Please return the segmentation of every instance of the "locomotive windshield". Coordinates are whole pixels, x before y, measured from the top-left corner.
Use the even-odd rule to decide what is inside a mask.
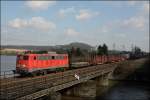
[[[23,56],[23,60],[28,60],[29,56]]]
[[[24,56],[20,55],[22,56],[18,56],[18,60],[28,60],[29,56]]]

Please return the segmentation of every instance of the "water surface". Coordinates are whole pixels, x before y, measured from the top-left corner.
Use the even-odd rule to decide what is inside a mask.
[[[105,93],[101,96],[97,96],[96,100],[150,100],[150,87],[148,83],[134,82],[123,82],[110,89]]]
[[[1,59],[0,60],[0,67],[1,71],[0,69],[1,73],[2,75],[3,73],[4,72],[9,72],[13,70],[15,70],[16,66],[16,56],[10,56],[0,55]]]
[[[89,99],[81,97],[79,97],[63,96],[63,100],[150,100],[150,88],[149,84],[144,83],[132,82],[124,82],[120,83],[113,87],[96,87],[98,88],[97,92],[99,92],[96,94],[99,94],[95,99]],[[105,88],[105,93],[101,94],[100,92],[102,91],[100,90],[104,90]]]

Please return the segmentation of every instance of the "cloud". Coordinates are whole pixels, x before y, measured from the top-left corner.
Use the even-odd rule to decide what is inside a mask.
[[[144,2],[140,1],[132,1],[134,4],[135,5],[139,4],[140,6],[140,8],[136,15],[133,16],[129,18],[122,21],[121,26],[124,26],[126,28],[130,28],[131,29],[132,28],[136,30],[144,30],[142,31],[146,30],[149,22],[149,3],[142,1]],[[129,2],[131,2],[130,0]]]
[[[93,12],[89,10],[85,9],[81,9],[83,10],[80,10],[78,15],[76,15],[76,19],[79,20],[84,21],[82,20],[87,20],[99,15],[99,12]]]
[[[60,17],[64,17],[68,14],[73,13],[75,13],[75,11],[74,7],[70,7],[72,8],[60,9],[59,11],[59,15]]]
[[[136,17],[134,16],[135,17],[130,17],[130,18],[123,21],[122,26],[124,26],[130,28],[141,29],[145,28],[146,22],[145,18],[141,16]]]
[[[107,33],[113,31],[118,31],[116,30],[123,32],[129,32],[130,34],[130,31],[135,31],[144,32],[148,30],[149,30],[149,3],[140,1],[136,1],[138,2],[132,2],[136,4],[133,5],[135,5],[139,4],[141,6],[137,6],[140,8],[138,9],[137,10],[137,11],[135,15],[128,17],[130,18],[122,19],[118,19],[110,21],[107,23],[103,23],[103,26],[99,27],[98,30],[98,31],[102,33]],[[120,37],[124,37],[122,34]]]
[[[32,17],[31,21],[30,19],[29,22],[29,26],[34,27],[32,28],[38,29],[43,31],[47,31],[53,29],[57,28],[55,27],[57,26],[53,23],[44,19],[45,18],[39,17]]]
[[[65,30],[65,34],[69,35],[70,36],[74,36],[80,34],[80,33],[76,31],[76,30],[72,28],[69,28]]]
[[[44,10],[48,9],[48,7],[53,5],[57,2],[55,1],[26,1],[26,4],[25,5],[33,10]]]
[[[32,18],[28,20],[24,19],[17,18],[13,20],[8,22],[8,25],[11,27],[16,29],[29,28],[42,31],[49,31],[56,28],[56,25],[52,22],[47,20],[42,17],[32,17]]]
[[[86,9],[82,9],[78,11],[73,7],[69,7],[71,8],[61,9],[59,10],[58,15],[63,18],[67,16],[69,14],[74,14],[76,19],[82,21],[88,20],[94,17],[99,15],[99,12],[94,12],[90,10]]]
[[[18,18],[15,19],[11,21],[9,21],[8,25],[12,27],[13,28],[19,28],[17,29],[22,28],[23,28],[27,26],[28,22],[25,20]]]

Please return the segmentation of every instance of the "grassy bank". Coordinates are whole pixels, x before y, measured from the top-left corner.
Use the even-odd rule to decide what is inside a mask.
[[[1,50],[0,55],[4,55],[13,56],[17,55],[17,52],[11,51],[2,51]]]
[[[149,61],[148,58],[140,58],[142,59],[133,60],[125,61],[119,64],[118,65],[118,66],[114,72],[113,77],[114,80],[133,80],[129,77],[132,76],[132,74],[136,72],[138,70],[142,68],[145,68],[147,66],[145,64]],[[148,64],[147,65],[148,67]]]

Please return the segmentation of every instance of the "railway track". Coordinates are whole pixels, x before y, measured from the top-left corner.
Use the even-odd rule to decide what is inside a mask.
[[[21,81],[30,80],[31,79],[32,80],[34,78],[40,78],[45,76],[46,77],[50,76],[53,77],[57,76],[59,74],[63,72],[58,72],[56,73],[50,73],[43,76],[44,75],[32,77],[15,77],[1,78],[0,81],[1,84],[11,83],[17,81]],[[74,69],[79,69],[87,67],[93,67],[89,65],[87,65],[87,64],[83,66],[84,65],[80,66],[79,65],[78,63],[78,65],[79,67],[74,67]],[[68,70],[63,73],[68,73],[72,71],[70,70]],[[98,64],[101,65],[107,65],[105,64]],[[115,63],[117,63],[116,61]]]
[[[21,97],[28,94],[51,87],[66,83],[72,81],[76,80],[77,79],[73,76],[76,74],[80,76],[80,78],[85,77],[88,75],[93,73],[93,74],[107,70],[112,68],[113,65],[107,64],[103,64],[105,65],[91,66],[83,68],[70,70],[63,72],[48,74],[43,76],[39,76],[30,78],[18,79],[11,81],[4,82],[4,80],[1,84],[1,88],[0,89],[1,93],[1,97],[8,99],[11,98],[15,99],[16,98]]]
[[[3,75],[0,75],[1,77],[0,78],[0,82],[3,83],[11,82],[25,79],[31,78],[33,78],[28,76],[26,77],[21,77],[17,74],[13,74],[12,71],[6,71],[8,72],[6,73],[11,72],[11,74],[7,74],[4,72],[3,71]],[[84,67],[88,67],[89,66],[88,62],[80,62],[76,63],[72,63],[73,69],[81,68]],[[56,74],[56,72],[52,72],[54,73],[48,73],[50,74],[53,75],[51,74]],[[37,77],[39,76],[35,76],[33,77]],[[58,71],[57,73],[59,73]],[[9,75],[9,77],[7,76]],[[47,73],[47,75],[48,75],[48,74]]]

